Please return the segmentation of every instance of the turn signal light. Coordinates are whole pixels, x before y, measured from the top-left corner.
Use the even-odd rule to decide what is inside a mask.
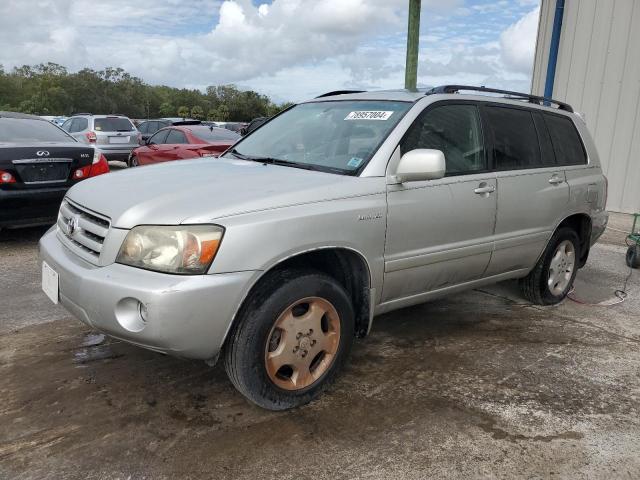
[[[11,173],[4,171],[0,170],[0,184],[3,184],[16,183],[16,179],[15,178]]]

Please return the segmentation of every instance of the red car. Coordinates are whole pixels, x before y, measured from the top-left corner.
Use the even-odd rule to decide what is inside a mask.
[[[130,167],[170,161],[203,157],[216,157],[232,145],[240,138],[239,134],[223,128],[218,128],[200,124],[194,125],[172,126],[160,130],[147,140],[146,144],[133,150],[128,161]]]

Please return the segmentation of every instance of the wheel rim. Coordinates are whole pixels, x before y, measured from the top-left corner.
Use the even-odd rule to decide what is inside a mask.
[[[550,291],[553,295],[558,296],[564,293],[568,286],[572,278],[575,267],[575,249],[573,244],[570,240],[565,240],[558,245],[551,260],[549,268],[548,285]]]
[[[284,310],[276,320],[267,338],[265,349],[265,367],[270,380],[280,388],[288,390],[298,390],[308,387],[319,379],[331,366],[338,350],[340,339],[340,318],[334,306],[325,299],[317,297],[307,297],[295,302]]]

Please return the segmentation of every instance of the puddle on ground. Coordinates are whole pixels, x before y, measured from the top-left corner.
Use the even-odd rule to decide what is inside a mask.
[[[113,352],[113,351],[108,344],[106,345],[99,345],[78,349],[74,354],[74,362],[82,366],[95,361],[119,358],[123,356],[123,354]]]
[[[99,345],[103,343],[106,338],[104,334],[96,333],[90,333],[85,336],[83,341],[80,345],[80,347],[91,347]]]

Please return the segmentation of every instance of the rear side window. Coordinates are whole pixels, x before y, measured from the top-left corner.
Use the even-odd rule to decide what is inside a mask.
[[[562,116],[549,114],[544,113],[544,118],[550,134],[558,165],[579,165],[587,163],[587,159],[583,145],[575,126],[570,119]]]
[[[88,122],[86,118],[75,118],[72,123],[71,132],[79,132],[87,129],[88,127]]]
[[[169,132],[169,133],[165,142],[167,144],[184,144],[188,143],[185,135],[181,132],[177,130],[173,129],[172,128]]]
[[[488,106],[486,110],[493,138],[493,155],[497,170],[512,170],[542,167],[540,148],[536,130],[531,112],[524,110],[511,108]]]
[[[415,149],[436,149],[442,151],[445,156],[447,175],[456,175],[486,170],[486,159],[483,145],[481,124],[477,107],[473,105],[458,105],[454,104],[439,106],[428,110],[420,115],[408,130],[401,143],[401,150],[402,154]]]
[[[108,117],[104,118],[94,118],[94,129],[97,131],[113,132],[117,132],[132,131],[134,128],[132,124],[128,119],[119,117]]]
[[[139,123],[138,128],[139,132],[144,134],[148,133],[148,129],[151,122],[144,122],[140,124]]]

